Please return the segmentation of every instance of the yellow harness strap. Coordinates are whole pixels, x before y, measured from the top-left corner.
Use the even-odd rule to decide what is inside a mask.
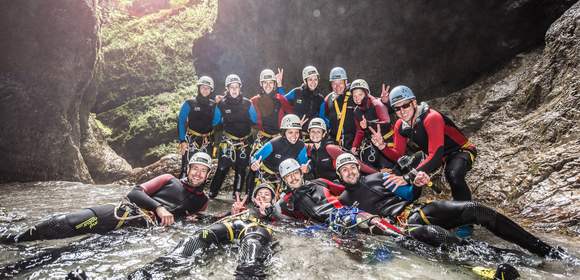
[[[227,132],[224,132],[224,135],[229,138],[235,141],[242,141],[247,139],[250,135],[249,135],[242,137],[237,137]]]
[[[230,241],[232,241],[234,238],[234,232],[232,226],[233,225],[229,222],[225,222],[223,223],[228,231],[228,236]]]
[[[276,175],[276,172],[275,172],[270,169],[265,165],[262,163],[260,166],[262,170],[269,174],[274,175]]]
[[[187,134],[192,136],[199,137],[208,137],[212,135],[213,133],[213,131],[205,134],[200,133],[193,130],[189,128],[187,130]]]
[[[424,212],[423,213],[422,209],[418,209],[420,215],[423,221],[428,225],[430,225],[431,224]]]
[[[342,109],[339,116],[338,111],[338,105],[336,99],[334,101],[335,110],[337,111],[337,116],[339,120],[339,124],[336,137],[336,142],[340,145],[342,145],[341,140],[346,113],[347,106],[349,98],[351,94],[349,90],[348,92],[347,90],[345,98],[343,102]]]
[[[261,130],[258,133],[263,136],[268,138],[272,138],[276,136],[275,134],[269,134]]]
[[[394,130],[390,130],[389,132],[383,135],[383,139],[386,140],[394,134]]]
[[[115,229],[119,229],[124,223],[130,212],[129,209],[125,209],[125,211],[123,215],[119,220],[117,225],[116,225]]]

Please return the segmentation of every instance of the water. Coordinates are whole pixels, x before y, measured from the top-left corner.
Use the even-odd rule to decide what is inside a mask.
[[[479,279],[468,268],[440,258],[428,252],[421,256],[401,248],[384,237],[370,236],[359,236],[360,242],[339,245],[326,231],[304,231],[302,227],[284,225],[275,227],[275,237],[279,242],[268,268],[269,279],[370,279]],[[124,279],[129,273],[169,251],[184,237],[202,227],[201,224],[179,223],[169,228],[136,229],[123,229],[107,235],[88,235],[66,239],[22,243],[16,246],[0,245],[0,267],[18,260],[62,248],[64,252],[45,264],[17,275],[14,279],[63,279],[68,272],[81,267],[93,279]],[[67,182],[40,182],[36,183],[19,183],[0,185],[2,192],[0,199],[0,232],[5,230],[16,231],[21,230],[51,215],[73,211],[85,207],[117,202],[130,190],[131,186],[107,185],[91,185]],[[236,247],[232,246],[221,252],[217,252],[198,264],[187,268],[187,275],[176,279],[233,279],[236,263]],[[538,266],[538,258],[525,258],[529,265],[516,265],[523,279],[580,279],[578,268],[565,265],[560,262],[550,261]],[[577,238],[538,234],[551,244],[563,246],[578,257],[580,254],[580,243]],[[517,248],[493,236],[483,229],[476,229],[476,238],[485,240],[500,247]],[[225,199],[211,202],[208,213],[218,213],[227,210],[231,202]],[[470,261],[493,267],[494,261],[486,258]],[[451,258],[457,260],[463,257],[460,252]]]

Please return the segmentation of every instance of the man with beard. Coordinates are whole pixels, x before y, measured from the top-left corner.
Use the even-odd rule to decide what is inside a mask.
[[[419,196],[421,191],[418,187],[428,184],[430,177],[424,172],[410,173],[404,176],[396,176],[384,173],[379,173],[367,176],[360,176],[358,160],[351,154],[346,153],[338,157],[336,164],[336,169],[345,188],[340,197],[340,201],[345,205],[356,205],[363,210],[397,222],[412,237],[418,240],[434,246],[445,244],[461,244],[463,240],[454,236],[448,230],[467,224],[477,224],[483,226],[497,236],[507,241],[514,243],[539,256],[561,259],[567,255],[563,250],[551,246],[534,236],[502,214],[478,202],[466,201],[436,201],[420,206],[413,206],[413,201]]]
[[[65,238],[88,233],[97,233],[102,234],[126,226],[137,226],[158,225],[167,226],[173,224],[176,218],[184,218],[205,210],[207,207],[208,197],[202,192],[211,168],[211,158],[207,153],[199,152],[193,155],[189,163],[188,177],[180,180],[169,174],[162,175],[142,184],[135,186],[131,192],[127,195],[126,199],[117,205],[105,205],[93,207],[74,212],[53,217],[30,228],[17,235],[5,235],[0,238],[1,243],[14,243],[27,241]]]

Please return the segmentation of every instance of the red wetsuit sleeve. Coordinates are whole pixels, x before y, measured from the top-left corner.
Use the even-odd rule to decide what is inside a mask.
[[[342,204],[336,196],[332,195],[332,194],[328,188],[322,188],[324,189],[323,192],[325,196],[327,201],[332,204],[335,208],[342,208],[343,206]]]
[[[392,147],[385,146],[382,152],[390,161],[396,162],[400,157],[404,155],[406,151],[407,139],[400,134],[400,130],[402,125],[402,121],[400,118],[395,124],[393,136],[394,142]]]
[[[380,99],[373,98],[372,102],[377,118],[381,124],[386,124],[390,123],[390,118],[389,116],[387,107],[382,103]]]
[[[423,120],[423,125],[426,132],[428,139],[428,157],[419,164],[417,168],[418,171],[423,171],[429,173],[434,171],[441,166],[443,156],[444,148],[444,134],[445,124],[443,118],[440,113],[433,110],[430,110],[427,115]]]
[[[326,187],[330,192],[332,195],[336,196],[340,196],[345,189],[345,188],[343,185],[335,183],[329,180],[322,178],[317,179],[322,182],[326,185]]]
[[[158,176],[140,185],[145,193],[149,195],[151,195],[155,193],[168,182],[175,177],[169,174],[165,174]]]
[[[276,97],[279,101],[281,103],[281,107],[283,111],[283,113],[282,118],[285,114],[289,114],[293,113],[293,106],[289,103],[287,99],[284,95],[278,93],[277,92]],[[300,118],[303,116],[299,116]]]

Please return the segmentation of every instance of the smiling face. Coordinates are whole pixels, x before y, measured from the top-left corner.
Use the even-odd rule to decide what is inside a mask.
[[[266,94],[269,94],[273,92],[275,88],[276,84],[276,82],[272,80],[266,80],[268,81],[263,81],[261,82],[261,86],[263,90]]]
[[[411,123],[415,113],[417,105],[416,100],[412,100],[410,101],[406,100],[406,101],[397,102],[393,107],[394,110],[398,118],[400,118],[404,121],[408,123]]]
[[[298,169],[283,177],[284,182],[288,185],[288,187],[294,190],[300,188],[303,184],[303,176],[300,170]]]
[[[306,80],[306,84],[308,88],[310,91],[314,91],[317,88],[319,81],[318,75],[310,75]]]
[[[208,97],[211,93],[211,88],[209,86],[205,85],[200,85],[199,87],[199,91],[202,96],[204,97]]]
[[[331,82],[331,87],[333,91],[334,92],[340,95],[344,93],[346,88],[346,81],[344,80],[336,80]]]
[[[348,184],[355,184],[357,183],[360,176],[359,167],[357,164],[353,163],[350,163],[343,165],[338,171],[340,177],[342,181]]]
[[[292,144],[296,144],[300,137],[300,130],[298,129],[286,129],[284,133],[285,138]]]
[[[321,142],[323,137],[324,137],[324,130],[319,128],[311,128],[309,131],[309,136],[310,140],[314,143],[319,143]]]
[[[366,93],[363,89],[357,88],[353,90],[352,93],[354,103],[358,105],[361,105],[363,100],[366,95]]]
[[[201,164],[192,164],[189,166],[189,170],[187,176],[190,184],[194,187],[198,187],[204,184],[209,174],[210,169],[206,166]]]
[[[237,98],[240,95],[241,91],[241,85],[238,83],[233,83],[229,85],[228,86],[228,91],[229,95],[233,98]]]
[[[264,188],[264,187],[257,191],[255,196],[254,199],[256,201],[259,203],[272,203],[273,198],[272,193],[268,188]]]

